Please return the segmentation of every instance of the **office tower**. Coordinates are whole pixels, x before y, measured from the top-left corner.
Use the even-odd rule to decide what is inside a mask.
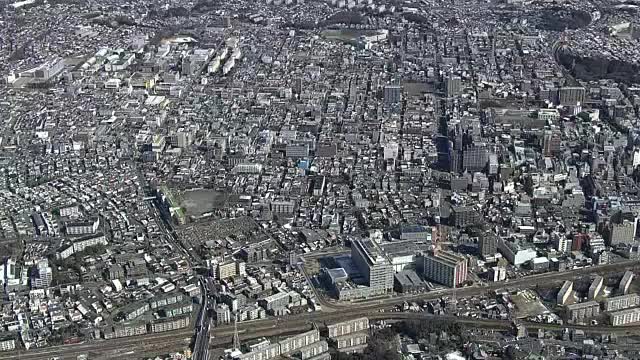
[[[474,225],[480,223],[482,220],[481,215],[475,207],[471,206],[453,206],[451,213],[451,224],[457,227],[464,227]]]
[[[560,105],[575,105],[582,104],[584,101],[586,90],[582,87],[561,87],[558,92],[558,96]]]
[[[629,244],[635,242],[636,224],[636,220],[630,221],[625,219],[622,223],[617,224],[615,223],[611,223],[608,228],[608,238],[609,246],[614,246],[618,244],[626,243]]]
[[[489,152],[486,147],[478,146],[474,146],[469,148],[463,152],[463,157],[462,166],[464,170],[472,172],[479,171],[483,171],[487,164],[489,156]]]
[[[450,171],[456,173],[460,173],[462,170],[462,151],[454,150],[453,150],[450,158],[451,164],[449,168]]]
[[[450,97],[455,96],[460,94],[462,89],[462,79],[458,76],[450,75],[446,80],[446,93],[447,97]]]
[[[384,98],[384,102],[386,106],[391,106],[400,104],[402,97],[402,90],[400,85],[394,84],[384,86],[383,92]]]
[[[489,175],[494,175],[498,174],[499,168],[498,156],[495,154],[489,154]]]
[[[497,239],[494,235],[485,234],[480,237],[479,244],[479,249],[480,255],[484,258],[494,256],[497,252]]]
[[[397,159],[399,152],[399,147],[398,143],[388,143],[384,145],[383,155],[385,160],[390,159]]]
[[[352,242],[351,254],[353,261],[356,265],[361,273],[365,276],[371,288],[379,288],[383,289],[387,292],[393,291],[394,275],[394,268],[390,261],[378,246],[378,245],[369,240],[356,240]]]
[[[445,136],[438,136],[434,142],[436,146],[437,154],[437,168],[444,171],[449,171],[452,165],[452,142]]]

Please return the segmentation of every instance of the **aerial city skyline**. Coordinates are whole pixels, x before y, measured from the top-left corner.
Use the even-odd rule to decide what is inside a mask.
[[[13,0],[0,2],[0,360],[159,359],[312,360],[543,359],[634,359],[640,357],[640,244],[637,231],[640,214],[640,2],[636,0],[217,0],[180,1]]]

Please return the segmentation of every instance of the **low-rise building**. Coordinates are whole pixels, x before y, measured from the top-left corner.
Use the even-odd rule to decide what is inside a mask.
[[[182,316],[166,321],[158,321],[151,324],[150,327],[151,332],[156,333],[175,330],[185,328],[189,326],[190,322],[190,315]]]
[[[129,323],[116,324],[103,330],[103,337],[106,339],[110,339],[141,335],[146,334],[147,332],[147,324],[143,322],[127,322]]]
[[[303,348],[304,347],[319,341],[320,337],[319,330],[315,329],[310,331],[290,337],[279,342],[280,348],[280,353],[283,354],[290,353]]]
[[[640,308],[633,308],[609,313],[609,321],[612,326],[621,326],[630,324],[640,322]]]
[[[273,359],[280,356],[280,345],[277,343],[271,344],[241,355],[238,358],[238,360],[266,360]]]
[[[155,296],[149,299],[149,305],[151,309],[157,309],[163,307],[181,302],[185,299],[184,295],[176,292],[177,293],[172,293],[164,295]]]
[[[335,343],[336,349],[340,352],[355,352],[362,351],[367,345],[368,333],[362,332],[357,333],[349,334],[337,337],[332,339],[333,343]]]
[[[190,303],[182,303],[170,305],[161,309],[159,312],[162,316],[167,318],[171,318],[183,315],[190,314],[193,310],[193,304],[189,302]]]
[[[108,243],[104,234],[98,233],[99,234],[90,235],[86,237],[81,238],[66,246],[59,250],[57,254],[58,259],[65,259],[74,254],[83,251],[87,248],[91,246],[102,245],[107,245]]]
[[[289,294],[285,292],[281,292],[264,298],[259,301],[260,305],[267,310],[272,310],[285,307],[289,304]]]
[[[635,276],[633,272],[631,271],[626,271],[621,280],[618,287],[618,290],[624,294],[627,294],[630,286]]]
[[[557,304],[560,305],[565,305],[572,294],[573,292],[573,282],[571,281],[565,281],[557,296]]]
[[[228,262],[219,263],[216,268],[216,277],[221,280],[224,279],[238,275],[236,270],[237,268],[235,261],[226,261]]]
[[[92,219],[72,221],[65,222],[65,226],[67,234],[73,236],[82,235],[95,234],[99,227],[100,223],[99,218],[94,218]]]
[[[315,359],[315,357],[322,355],[320,354],[325,354],[329,355],[328,350],[328,343],[325,341],[318,341],[312,344],[302,347],[292,354],[296,358],[303,360]]]
[[[142,315],[146,312],[150,310],[150,305],[146,302],[135,302],[137,303],[132,303],[128,305],[121,309],[120,313],[123,318],[127,321],[133,320]]]
[[[10,351],[15,349],[16,347],[16,343],[14,334],[7,333],[7,334],[0,333],[0,352],[3,351]]]
[[[566,312],[567,320],[573,322],[577,322],[592,318],[598,316],[600,313],[600,303],[593,301],[587,301],[587,302],[568,305],[566,307]]]
[[[369,319],[365,317],[329,325],[327,325],[328,337],[333,338],[349,334],[356,332],[367,330],[369,329]]]
[[[602,276],[596,276],[592,283],[591,284],[588,291],[588,299],[590,300],[594,300],[600,293],[603,287],[604,281],[604,280]]]
[[[516,266],[519,266],[537,257],[537,253],[535,249],[520,242],[514,241],[509,241],[509,240],[500,238],[498,242],[498,249],[510,263]]]
[[[606,299],[603,304],[604,311],[616,311],[625,309],[635,307],[640,305],[640,296],[635,293],[630,294],[613,297]]]

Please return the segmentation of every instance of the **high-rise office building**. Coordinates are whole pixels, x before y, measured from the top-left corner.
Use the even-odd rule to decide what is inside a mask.
[[[463,159],[462,151],[454,150],[452,150],[450,159],[451,163],[449,170],[454,173],[460,173],[462,170],[462,157]]]
[[[474,146],[467,149],[463,151],[463,158],[462,165],[463,169],[472,172],[479,171],[483,171],[487,165],[489,156],[489,152],[487,148],[482,146]]]
[[[462,89],[462,81],[461,77],[452,75],[451,75],[447,77],[446,82],[446,95],[449,97],[455,96],[460,94]]]
[[[636,228],[637,224],[636,220],[630,221],[625,219],[620,223],[611,223],[608,227],[608,239],[609,246],[612,246],[625,243],[629,244],[635,241]]]
[[[437,154],[437,169],[445,171],[449,171],[452,165],[452,153],[453,151],[452,146],[452,142],[445,136],[438,136],[434,141],[436,146]]]
[[[452,206],[451,218],[450,223],[457,227],[464,227],[474,225],[480,223],[482,218],[480,213],[475,207],[471,206]]]
[[[384,102],[386,106],[391,106],[400,104],[402,97],[402,89],[400,85],[395,84],[391,84],[385,86],[383,90]]]
[[[560,105],[577,105],[583,103],[585,97],[586,91],[584,87],[563,87],[558,90],[558,96]]]
[[[388,292],[393,291],[394,277],[394,268],[390,261],[377,244],[369,240],[356,240],[352,242],[351,253],[352,259],[360,271],[364,276],[368,282],[370,287],[375,288],[381,288]]]
[[[494,235],[486,234],[481,236],[479,240],[479,249],[480,255],[484,258],[490,257],[494,256],[497,252],[497,239]]]
[[[385,160],[390,159],[394,159],[398,158],[399,151],[399,147],[398,143],[392,142],[385,144],[383,148],[383,155]]]

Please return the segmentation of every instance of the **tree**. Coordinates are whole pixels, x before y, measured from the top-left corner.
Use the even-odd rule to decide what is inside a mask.
[[[416,320],[403,321],[394,325],[394,329],[399,333],[405,334],[415,340],[429,337],[431,333],[436,333],[445,332],[451,335],[461,336],[465,331],[465,327],[461,324],[453,322],[449,320],[439,320],[435,319],[427,322],[423,322]]]

